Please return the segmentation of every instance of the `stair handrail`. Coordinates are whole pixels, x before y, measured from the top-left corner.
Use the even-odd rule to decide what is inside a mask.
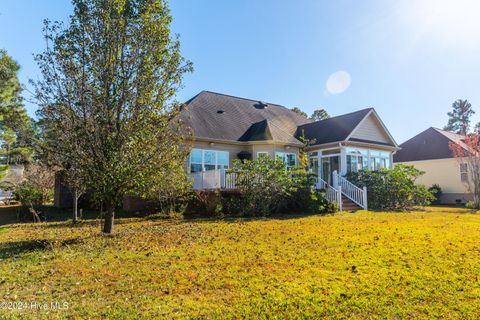
[[[337,205],[339,211],[342,211],[342,196],[341,185],[337,188],[335,188],[320,177],[316,177],[316,188],[325,190],[325,197],[328,201],[333,203]]]
[[[367,189],[365,186],[361,188],[357,186],[335,171],[334,170],[333,176],[334,174],[334,181],[337,185],[337,188],[341,187],[342,194],[353,202],[361,207],[366,210],[368,210],[367,197]]]

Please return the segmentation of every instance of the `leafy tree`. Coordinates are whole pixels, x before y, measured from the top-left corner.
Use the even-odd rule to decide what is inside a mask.
[[[465,145],[461,145],[451,142],[448,144],[453,154],[460,166],[464,166],[466,175],[464,179],[462,179],[464,183],[468,188],[469,192],[473,194],[474,199],[472,206],[477,209],[480,209],[480,137],[478,132],[466,136],[463,141]]]
[[[330,118],[330,116],[326,110],[324,109],[318,109],[314,111],[310,117],[311,120],[316,121],[324,120]]]
[[[444,130],[451,131],[455,132],[459,134],[465,135],[468,133],[470,125],[471,117],[475,112],[472,108],[471,104],[468,100],[464,100],[458,99],[452,105],[453,111],[446,113],[449,117],[448,123],[444,128]]]
[[[44,78],[35,84],[35,95],[40,107],[38,114],[41,121],[42,140],[40,144],[44,158],[65,171],[74,166],[86,188],[92,191],[97,202],[106,208],[103,233],[113,233],[115,208],[128,192],[141,196],[158,195],[159,187],[165,188],[164,177],[169,176],[169,181],[174,184],[187,183],[183,165],[189,150],[185,143],[185,135],[189,133],[182,125],[178,116],[182,105],[175,101],[175,96],[182,83],[183,74],[192,71],[192,64],[181,57],[179,37],[170,34],[171,17],[165,0],[73,0],[74,12],[66,29],[62,24],[45,21],[45,35],[48,45],[45,51],[36,57]]]
[[[297,107],[295,107],[290,110],[302,116],[307,117],[309,116],[303,111],[299,108]]]

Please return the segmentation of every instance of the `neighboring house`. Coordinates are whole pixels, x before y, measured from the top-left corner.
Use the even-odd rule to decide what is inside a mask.
[[[4,177],[0,181],[1,184],[8,187],[11,187],[20,183],[23,181],[24,165],[10,165],[8,170]],[[11,190],[6,190],[0,189],[0,201],[4,202],[9,201],[13,199],[13,194]]]
[[[464,136],[450,132],[431,127],[408,140],[400,145],[401,149],[394,156],[394,164],[401,163],[412,165],[418,169],[426,173],[417,179],[417,183],[423,184],[429,187],[437,183],[442,189],[443,194],[440,198],[440,202],[444,204],[463,203],[473,199],[473,195],[468,191],[468,176],[465,164],[460,164],[453,154],[448,143],[455,143],[465,148],[468,148],[463,140]]]
[[[324,120],[313,122],[281,105],[206,91],[202,91],[186,103],[187,107],[182,114],[185,123],[190,126],[193,132],[193,147],[187,168],[192,177],[195,189],[204,189],[228,187],[228,177],[224,176],[225,169],[231,168],[233,159],[255,159],[262,156],[276,157],[286,162],[287,167],[297,166],[299,149],[304,146],[302,138],[310,141],[308,148],[311,170],[318,174],[322,183],[336,187],[339,178],[349,172],[364,169],[374,170],[385,167],[390,168],[393,162],[393,153],[399,149],[397,144],[373,108],[369,108]],[[349,187],[346,181],[342,181],[345,187]],[[359,199],[351,199],[358,203]]]

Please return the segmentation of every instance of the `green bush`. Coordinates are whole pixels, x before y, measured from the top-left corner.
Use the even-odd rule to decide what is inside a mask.
[[[466,207],[466,208],[474,210],[472,209],[478,209],[478,207],[475,201],[467,201],[465,205]]]
[[[368,205],[370,209],[393,210],[403,210],[410,209],[415,206],[422,206],[430,204],[435,198],[430,191],[423,185],[415,184],[415,180],[424,173],[412,166],[402,165],[397,165],[391,169],[383,169],[376,171],[372,171],[366,170],[348,174],[347,179],[353,183],[360,187],[366,186],[368,190]]]
[[[228,170],[229,173],[235,173],[236,177],[236,186],[239,191],[239,195],[230,197],[222,201],[222,211],[228,213],[238,213],[250,216],[265,216],[270,214],[282,212],[287,213],[318,213],[331,212],[335,210],[334,206],[327,202],[323,193],[314,189],[315,175],[298,168],[288,171],[286,165],[281,161],[271,159],[267,157],[263,157],[255,160],[244,161],[236,160],[232,169]]]
[[[43,193],[41,189],[35,186],[27,181],[25,181],[16,187],[13,192],[15,199],[21,203],[26,206],[30,206],[37,207],[43,205]]]
[[[442,195],[442,191],[441,187],[437,184],[435,184],[428,188],[428,190],[432,195],[434,199],[432,200],[432,204],[440,204],[440,196]]]

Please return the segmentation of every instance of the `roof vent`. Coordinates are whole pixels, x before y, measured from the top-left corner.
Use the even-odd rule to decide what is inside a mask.
[[[264,109],[268,107],[268,104],[264,102],[260,101],[257,102],[259,103],[254,104],[254,107],[257,109]]]
[[[217,110],[217,114],[223,114],[226,112],[223,110]]]

